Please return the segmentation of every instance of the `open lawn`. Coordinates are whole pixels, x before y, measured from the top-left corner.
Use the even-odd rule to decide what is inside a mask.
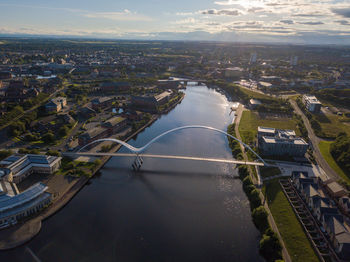
[[[268,167],[262,166],[264,167],[259,167],[260,171],[260,174],[262,178],[264,178],[280,175],[281,173],[280,169],[277,167]]]
[[[303,229],[293,211],[279,184],[278,179],[275,179],[270,181],[264,186],[263,191],[266,196],[270,210],[273,216],[287,249],[290,256],[293,262],[296,261],[304,262],[311,261],[319,261]]]
[[[267,95],[260,93],[252,91],[242,87],[238,86],[241,91],[246,94],[250,97],[257,99],[261,99],[276,100],[276,99]]]
[[[297,125],[296,120],[287,118],[273,120],[267,119],[261,119],[258,114],[252,111],[244,111],[240,122],[239,129],[240,134],[244,142],[248,143],[252,143],[255,139],[257,135],[257,130],[258,126],[270,127],[282,129],[290,129],[295,130],[296,134],[300,135]]]
[[[322,155],[327,162],[336,173],[347,182],[350,183],[350,174],[347,175],[338,165],[330,153],[330,146],[332,142],[330,141],[321,141],[319,144],[319,148],[322,154]]]
[[[345,124],[347,123],[341,121],[349,121],[350,119],[343,116],[339,116],[331,113],[324,114],[322,111],[320,114],[313,114],[313,115],[317,121],[318,120],[322,128],[322,130],[326,137],[331,137],[335,138],[340,132],[344,132],[348,134],[350,137],[350,129],[349,125]]]

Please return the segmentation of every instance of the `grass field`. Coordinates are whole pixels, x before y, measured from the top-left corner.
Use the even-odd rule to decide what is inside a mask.
[[[257,99],[263,99],[276,100],[275,98],[268,96],[267,95],[252,91],[249,90],[245,88],[238,86],[241,91],[251,97]]]
[[[350,183],[350,174],[347,175],[338,165],[330,153],[330,146],[332,142],[328,141],[321,141],[319,144],[319,148],[322,154],[322,155],[327,162],[336,173],[347,182]]]
[[[318,120],[321,126],[323,131],[327,137],[333,137],[335,138],[340,132],[344,132],[350,135],[350,126],[343,122],[342,121],[350,120],[348,118],[340,116],[338,116],[334,114],[326,114],[320,113],[322,114],[313,114],[313,115],[317,121]]]
[[[277,167],[259,167],[260,171],[260,174],[262,178],[265,178],[275,176],[281,174],[281,172],[279,168]]]
[[[239,129],[240,134],[244,142],[249,143],[253,142],[255,139],[257,135],[257,130],[258,126],[270,127],[284,129],[290,129],[295,130],[296,134],[300,135],[296,122],[294,119],[280,119],[276,120],[262,119],[259,118],[259,115],[251,111],[244,111],[240,122]]]
[[[270,210],[273,216],[287,249],[290,256],[293,262],[298,262],[319,261],[303,229],[293,211],[279,184],[278,179],[269,181],[264,187],[263,190],[266,196]]]

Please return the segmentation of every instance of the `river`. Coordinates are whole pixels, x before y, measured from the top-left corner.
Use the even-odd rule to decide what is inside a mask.
[[[258,252],[259,232],[252,223],[248,200],[243,191],[234,166],[223,163],[209,163],[197,161],[158,159],[145,159],[140,172],[134,173],[131,168],[132,158],[112,158],[101,171],[99,175],[93,178],[66,207],[43,223],[41,232],[25,246],[9,251],[0,253],[0,261],[36,261],[31,257],[35,256],[43,261],[263,261]],[[234,115],[229,112],[233,103],[228,101],[226,97],[215,90],[201,86],[187,88],[185,98],[174,110],[158,119],[154,124],[138,135],[136,139],[129,142],[135,146],[142,146],[158,134],[173,128],[186,125],[208,125],[226,131],[227,126],[232,122]],[[226,136],[208,130],[188,129],[164,137],[148,148],[147,153],[218,158],[232,158]]]

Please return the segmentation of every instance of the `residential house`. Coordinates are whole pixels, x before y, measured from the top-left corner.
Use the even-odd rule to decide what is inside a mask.
[[[348,191],[347,193],[346,189],[337,182],[334,182],[327,184],[325,187],[328,192],[329,193],[331,197],[335,198],[339,198],[347,195]]]
[[[344,210],[343,211],[349,215],[350,215],[350,198],[348,196],[344,196],[340,198],[338,204],[339,202],[340,207]]]
[[[67,104],[67,99],[64,97],[57,97],[55,98],[50,100],[45,106],[46,111],[49,112],[60,112]]]

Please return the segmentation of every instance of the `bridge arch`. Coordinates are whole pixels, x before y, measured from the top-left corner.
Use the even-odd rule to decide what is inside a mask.
[[[78,152],[95,143],[106,141],[109,141],[114,142],[120,144],[125,147],[133,153],[138,154],[142,153],[145,150],[152,144],[154,143],[162,137],[174,132],[185,129],[204,129],[209,130],[223,134],[227,136],[228,136],[241,144],[246,148],[251,151],[254,155],[266,165],[268,165],[250,146],[246,144],[242,141],[222,130],[207,126],[195,125],[192,125],[188,126],[184,126],[175,128],[167,131],[155,137],[142,147],[139,148],[131,146],[131,145],[123,141],[117,139],[109,138],[99,139],[92,142],[79,149]]]

